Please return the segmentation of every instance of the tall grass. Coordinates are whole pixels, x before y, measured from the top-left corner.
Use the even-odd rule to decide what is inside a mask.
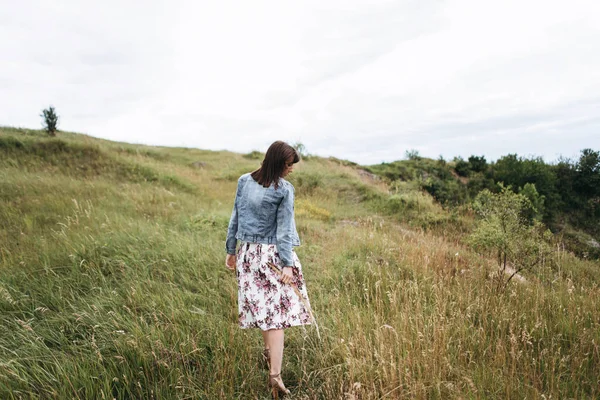
[[[197,399],[266,398],[266,371],[260,370],[261,339],[258,331],[238,329],[235,278],[224,269],[224,238],[238,175],[257,167],[257,159],[231,153],[125,145],[68,134],[58,136],[67,150],[39,156],[27,151],[0,149],[0,398],[192,398]],[[288,329],[282,377],[298,399],[479,398],[590,398],[600,397],[600,290],[597,263],[581,260],[559,249],[550,263],[500,295],[491,291],[493,263],[460,244],[459,230],[449,228],[452,218],[423,195],[399,191],[392,198],[380,183],[366,181],[353,166],[314,157],[300,164],[293,177],[298,197],[298,227],[304,245],[297,250],[304,267],[311,302],[319,324],[321,339],[313,327]],[[1,143],[19,141],[34,147],[47,140],[35,131],[0,130]],[[78,173],[72,169],[81,159],[69,149],[92,149],[96,155],[88,173]],[[144,171],[157,179],[140,179],[119,167],[124,165]],[[191,165],[202,160],[202,168]]]

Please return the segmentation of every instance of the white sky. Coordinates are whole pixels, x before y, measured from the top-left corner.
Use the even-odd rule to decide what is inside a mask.
[[[549,162],[561,155],[576,156],[583,147],[600,148],[600,0],[542,0],[286,1],[132,1],[28,1],[0,0],[0,125],[40,128],[40,111],[52,103],[61,117],[59,128],[117,141],[238,151],[265,150],[273,140],[301,141],[310,153],[343,158],[365,164],[401,159],[409,148],[429,157],[483,155],[492,160],[508,153],[543,156]]]

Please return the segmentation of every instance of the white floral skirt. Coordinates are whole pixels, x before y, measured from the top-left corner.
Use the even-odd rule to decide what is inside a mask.
[[[276,245],[242,242],[238,250],[236,267],[237,271],[238,293],[239,325],[243,328],[258,328],[262,330],[283,329],[293,326],[311,324],[311,319],[309,310],[310,306],[300,262],[295,252],[293,252],[294,263],[292,284],[285,284],[281,283],[277,274],[267,263],[271,263],[280,268],[281,264]],[[303,299],[299,297],[293,289],[292,285],[296,286]]]

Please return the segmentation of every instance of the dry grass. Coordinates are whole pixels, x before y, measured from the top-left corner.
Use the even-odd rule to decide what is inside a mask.
[[[45,157],[0,152],[0,398],[266,398],[266,373],[259,369],[260,334],[237,328],[236,283],[223,266],[225,233],[238,175],[256,167],[257,160],[237,154],[126,145],[61,133],[58,138],[69,145],[96,147],[97,170],[80,175],[57,164],[71,152]],[[600,292],[597,264],[557,251],[552,262],[527,277],[527,284],[513,283],[505,294],[492,292],[491,262],[461,244],[460,231],[470,224],[460,220],[461,230],[449,225],[453,219],[422,194],[400,189],[392,203],[379,182],[375,188],[350,165],[312,157],[297,168],[293,179],[298,197],[298,227],[304,244],[298,250],[306,275],[309,294],[320,327],[321,341],[312,327],[287,330],[283,377],[298,399],[495,398],[592,398],[600,396]],[[47,141],[38,132],[0,129],[0,140]],[[115,165],[135,166],[124,174]],[[204,163],[200,168],[191,165],[199,160]]]

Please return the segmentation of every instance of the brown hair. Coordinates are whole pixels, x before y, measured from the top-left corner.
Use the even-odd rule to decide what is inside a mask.
[[[260,168],[251,173],[252,178],[257,182],[264,187],[268,187],[273,183],[275,184],[275,188],[277,188],[280,179],[286,167],[286,163],[288,160],[293,158],[293,163],[296,163],[300,161],[300,157],[297,151],[293,147],[282,141],[274,141],[268,149]]]

